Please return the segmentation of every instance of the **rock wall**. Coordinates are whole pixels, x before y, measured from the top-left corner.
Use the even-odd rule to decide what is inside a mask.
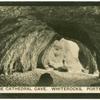
[[[93,73],[97,72],[98,68],[97,67],[96,55],[97,56],[95,52],[96,51],[92,52],[84,45],[78,41],[77,43],[80,49],[79,52],[79,56],[78,56],[81,63],[84,68],[87,69],[89,74],[93,74]]]
[[[44,23],[43,23],[40,21],[35,19],[30,20],[32,19],[18,17],[13,20],[11,17],[12,24],[10,23],[6,23],[6,19],[1,19],[4,20],[1,25],[3,26],[1,30],[0,37],[2,40],[0,44],[0,50],[1,48],[0,56],[2,57],[0,63],[0,67],[6,75],[9,74],[13,73],[15,71],[24,71],[33,70],[35,67],[36,69],[38,57],[41,52],[48,44],[56,34],[55,32]],[[11,19],[7,18],[8,21],[11,21],[9,20]],[[15,19],[17,21],[14,21]],[[16,29],[13,28],[15,27]],[[6,35],[7,33],[7,37]],[[5,23],[7,24],[4,24]]]

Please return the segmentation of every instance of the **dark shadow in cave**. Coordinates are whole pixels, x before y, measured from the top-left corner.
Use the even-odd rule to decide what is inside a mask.
[[[53,79],[49,73],[45,73],[41,75],[39,80],[36,85],[37,86],[51,86],[53,83]]]
[[[14,71],[23,72],[23,66],[21,62],[21,60],[18,56],[18,58],[13,65],[13,73]]]
[[[100,82],[96,82],[92,84],[89,86],[96,87],[100,87]]]
[[[94,50],[94,44],[91,40],[88,34],[88,32],[85,24],[82,24],[81,26],[81,24],[74,21],[71,22],[71,21],[58,20],[54,21],[54,19],[52,24],[52,22],[47,24],[50,26],[58,33],[63,37],[67,39],[73,40],[77,40],[81,42],[91,50],[91,51]]]

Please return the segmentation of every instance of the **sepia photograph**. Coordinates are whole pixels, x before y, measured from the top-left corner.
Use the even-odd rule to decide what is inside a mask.
[[[28,3],[23,2],[19,3],[15,2],[11,3],[0,3],[0,93],[100,93],[100,3],[70,3],[66,2],[58,3],[53,3],[47,2],[49,3],[41,2],[43,3],[26,2]]]

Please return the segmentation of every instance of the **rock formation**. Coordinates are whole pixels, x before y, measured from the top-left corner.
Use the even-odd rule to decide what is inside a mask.
[[[26,7],[10,6],[12,7],[2,6],[4,7],[0,7],[0,14],[1,12],[0,19],[0,72],[6,74],[6,75],[11,74],[16,71],[23,72],[30,70],[34,70],[34,68],[38,67],[39,62],[40,63],[45,66],[39,66],[44,68],[53,67],[54,69],[61,70],[65,69],[63,70],[74,72],[81,72],[84,68],[89,70],[90,72],[88,73],[93,73],[95,69],[95,66],[99,65],[100,62],[99,57],[100,59],[100,54],[99,50],[100,46],[99,41],[100,41],[99,36],[100,31],[98,17],[100,15],[98,11],[99,11],[99,7],[93,7],[93,10],[90,6],[92,12],[90,12],[89,7],[59,7],[41,7],[31,6]],[[67,38],[73,39],[74,40],[79,41],[79,43],[75,43],[71,41],[68,41]],[[55,36],[59,34],[60,36],[60,40]],[[63,37],[66,39],[61,39]],[[76,48],[78,49],[72,49],[74,48],[72,47]],[[72,14],[73,12],[73,16],[71,16]],[[84,17],[80,16],[84,15]],[[91,15],[92,17],[89,16]],[[79,16],[78,18],[76,17]],[[99,67],[97,68],[100,69]],[[97,65],[96,64],[97,61]]]
[[[79,60],[81,63],[84,69],[85,68],[88,72],[89,74],[93,74],[99,71],[96,70],[98,70],[97,67],[96,55],[95,50],[92,55],[92,53],[86,46],[79,42],[77,42],[78,45],[80,49],[79,50],[79,55],[78,56]]]
[[[0,67],[7,76],[8,72],[9,74],[16,70],[21,69],[22,71],[26,71],[31,70],[35,68],[36,68],[37,64],[38,57],[42,50],[46,49],[45,48],[55,35],[56,33],[45,24],[40,22],[41,21],[27,19],[15,18],[13,21],[11,18],[12,24],[10,22],[5,24],[3,28],[2,26],[0,37],[2,37],[2,40],[0,44],[1,48],[0,56],[1,54],[2,56],[0,64]],[[2,20],[4,20],[2,24],[4,24],[6,20],[4,19]],[[23,67],[21,68],[16,68],[18,67]],[[10,21],[9,17],[8,20]],[[17,20],[17,22],[14,21]],[[7,36],[4,35],[8,34],[7,35]],[[16,29],[13,28],[15,27]],[[18,63],[20,64],[15,64]]]
[[[58,70],[62,69],[67,71],[70,72],[76,73],[79,72],[77,73],[82,72],[86,72],[86,69],[88,74],[88,71],[93,74],[93,73],[96,69],[97,65],[96,67],[96,61],[89,50],[82,44],[78,42],[78,45],[77,43],[70,40],[67,40],[63,38],[62,39],[58,41],[59,40],[54,41],[54,43],[47,49],[49,50],[46,50],[42,58],[42,61],[43,65],[46,69],[50,68],[50,67],[55,69]],[[81,55],[84,54],[83,56]],[[79,45],[81,46],[78,46]]]
[[[58,36],[57,38],[57,33],[52,29],[49,27],[44,23],[34,18],[35,19],[31,19],[20,17],[14,17],[16,18],[10,17],[7,18],[2,18],[1,27],[1,31],[0,35],[2,39],[0,46],[1,46],[1,50],[0,54],[1,58],[0,65],[1,72],[7,75],[17,71],[22,72],[28,71],[30,70],[34,70],[34,68],[38,67],[37,64],[41,62],[42,62],[42,66],[40,66],[41,68],[43,67],[47,69],[48,67],[52,67],[57,70],[63,70],[71,72],[82,72],[83,68],[80,62],[81,61],[82,62],[85,67],[89,65],[89,66],[93,66],[93,67],[90,68],[94,68],[94,66],[94,65],[90,65],[94,60],[89,60],[93,58],[92,55],[88,49],[86,49],[80,42],[80,48],[78,46],[76,43],[68,40],[62,39],[60,39],[62,37]],[[78,56],[79,48],[80,50],[81,48],[81,52],[80,54],[84,53],[84,56],[80,56],[81,60],[79,62]],[[10,22],[8,23],[7,24],[7,19]],[[87,53],[83,52],[85,51],[89,52]],[[84,65],[84,61],[83,63],[84,60],[86,64]],[[85,60],[87,56],[87,58],[89,59]],[[56,40],[59,38],[60,40]],[[43,52],[42,55],[41,54],[41,52]],[[94,70],[95,69],[91,70],[94,71]],[[3,24],[6,23],[5,25]],[[52,42],[55,41],[54,43]],[[82,59],[83,57],[83,61]],[[40,62],[39,60],[40,58]]]

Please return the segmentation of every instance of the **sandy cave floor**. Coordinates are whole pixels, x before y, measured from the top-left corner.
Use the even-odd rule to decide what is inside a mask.
[[[74,73],[64,72],[60,72],[52,70],[34,69],[36,70],[32,71],[31,71],[23,73],[15,73],[12,75],[7,76],[1,75],[0,78],[0,86],[35,86],[38,81],[40,77],[43,73],[48,73],[46,72],[50,73],[51,77],[52,75],[53,81],[53,85],[51,86],[90,86],[92,84],[96,84],[94,83],[98,84],[100,83],[100,79],[97,78],[97,76],[87,74],[81,73]]]

